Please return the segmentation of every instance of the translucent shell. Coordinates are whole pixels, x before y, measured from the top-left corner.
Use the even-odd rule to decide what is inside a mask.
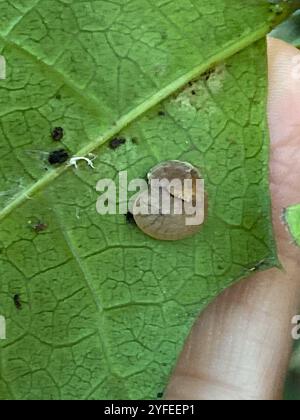
[[[169,182],[176,179],[181,180],[183,185],[184,180],[193,180],[192,184],[189,189],[188,187],[184,188],[184,194],[182,194],[183,188],[176,190],[176,187],[168,188],[169,192],[175,197],[179,198],[185,201],[192,201],[195,196],[196,187],[194,181],[201,178],[199,171],[192,165],[189,163],[175,160],[163,162],[154,167],[148,174],[148,181],[151,182],[151,180],[156,179],[161,180],[165,179]]]
[[[201,229],[204,218],[204,203],[203,205],[203,214],[200,214],[201,223],[195,224],[190,224],[186,221],[195,213],[196,190],[196,181],[202,178],[197,169],[189,163],[177,161],[168,161],[161,163],[153,168],[148,174],[149,188],[141,192],[136,199],[133,212],[135,221],[138,227],[147,235],[158,240],[173,241],[181,240],[194,235]],[[156,180],[160,181],[167,180],[166,184],[162,183],[159,197],[154,201],[151,192],[151,183]],[[187,186],[183,188],[185,179],[190,181]],[[180,181],[179,184],[169,184],[175,180]],[[140,213],[137,209],[142,210]]]

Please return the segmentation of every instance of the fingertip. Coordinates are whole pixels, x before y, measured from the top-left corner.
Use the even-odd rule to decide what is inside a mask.
[[[294,134],[295,131],[300,132],[300,52],[293,46],[283,41],[270,37],[268,38],[269,83],[269,103],[268,103],[271,138],[273,144],[283,140]]]

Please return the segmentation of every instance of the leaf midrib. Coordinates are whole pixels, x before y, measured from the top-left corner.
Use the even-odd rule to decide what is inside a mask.
[[[105,133],[89,143],[75,154],[75,156],[85,156],[93,152],[118,134],[125,128],[148,111],[153,108],[176,92],[182,89],[191,81],[199,77],[204,73],[219,63],[222,62],[263,38],[270,32],[272,24],[269,22],[264,24],[254,32],[248,34],[236,41],[228,43],[222,50],[180,77],[175,80],[159,91],[147,99],[142,103],[122,117],[114,124],[112,128],[108,129]],[[11,202],[6,207],[0,211],[0,223],[16,209],[23,205],[23,204],[49,185],[70,168],[66,165],[61,167],[51,170],[40,179],[13,198]]]

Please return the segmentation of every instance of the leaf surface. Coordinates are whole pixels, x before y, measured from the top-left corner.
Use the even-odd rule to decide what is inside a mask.
[[[285,220],[287,224],[292,237],[296,244],[300,245],[300,205],[296,205],[287,209],[285,213]]]
[[[277,18],[267,1],[259,0],[201,0],[132,0],[63,2],[54,0],[26,1],[2,2],[0,22],[0,52],[7,60],[7,79],[0,82],[0,148],[1,152],[0,187],[0,274],[0,312],[7,320],[7,340],[0,341],[0,399],[98,399],[155,398],[162,392],[195,317],[222,290],[257,269],[273,266],[277,261],[272,234],[268,180],[268,136],[265,114],[266,87],[267,83],[265,37]],[[165,159],[187,160],[201,169],[205,178],[209,204],[208,218],[200,234],[187,240],[171,243],[152,240],[126,221],[124,215],[100,216],[96,213],[96,181],[105,178],[117,179],[119,170],[127,170],[129,179],[143,178],[151,167]],[[50,168],[46,161],[47,153],[57,147],[50,138],[50,131],[55,125],[65,128],[64,146],[77,156],[93,152],[97,157],[94,171],[83,163],[77,171],[64,165],[56,169]],[[115,151],[107,148],[107,142],[118,135],[126,138],[126,144]],[[40,232],[34,231],[33,226],[40,222],[48,228]],[[21,308],[16,307],[15,296],[20,298]]]

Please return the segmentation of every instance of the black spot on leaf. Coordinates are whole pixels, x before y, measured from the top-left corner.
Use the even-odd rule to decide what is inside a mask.
[[[215,68],[210,68],[212,69],[207,70],[202,76],[201,78],[205,81],[208,81],[210,78],[215,72]]]
[[[135,222],[133,214],[130,212],[129,212],[125,215],[127,223],[131,224],[135,224]]]
[[[109,146],[112,150],[115,150],[126,143],[126,139],[124,138],[115,138],[110,141]]]
[[[33,230],[37,233],[40,233],[45,231],[46,229],[47,231],[48,225],[43,222],[39,221],[36,223],[31,225]]]
[[[17,310],[21,310],[22,309],[22,305],[20,295],[16,294],[13,298],[14,304]]]
[[[67,151],[63,149],[59,149],[61,150],[54,151],[50,153],[48,160],[51,165],[61,164],[66,162],[69,158],[69,155]]]
[[[64,129],[61,127],[56,127],[52,130],[51,135],[52,139],[55,141],[61,141],[63,139],[64,135]]]

